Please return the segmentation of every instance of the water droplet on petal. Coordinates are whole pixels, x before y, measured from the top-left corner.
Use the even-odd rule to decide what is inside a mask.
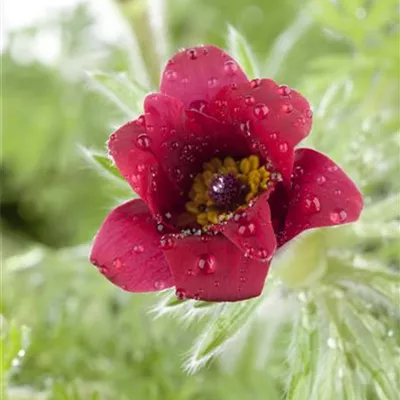
[[[338,196],[342,194],[342,191],[340,189],[336,188],[335,190],[334,188],[334,195]]]
[[[177,78],[177,73],[175,71],[171,70],[167,70],[165,73],[165,76],[167,80],[172,81],[176,80]]]
[[[144,172],[146,170],[146,166],[143,164],[138,164],[136,170],[137,168],[137,172],[140,173]]]
[[[139,148],[144,149],[149,149],[151,145],[151,138],[146,134],[140,134],[136,139],[136,143]]]
[[[199,257],[197,262],[197,266],[200,270],[206,274],[212,274],[215,272],[216,266],[216,260],[214,256],[206,254],[204,254]]]
[[[187,55],[189,59],[193,60],[197,59],[198,56],[197,53],[196,49],[188,49],[186,52]]]
[[[160,248],[163,250],[168,250],[172,249],[175,245],[175,241],[173,236],[171,235],[165,235],[161,237],[160,242]]]
[[[218,281],[214,281],[213,284],[215,287],[219,287],[220,286],[220,282]]]
[[[163,290],[166,286],[165,282],[161,280],[156,280],[153,285],[156,290]]]
[[[283,96],[289,96],[291,93],[291,89],[286,85],[281,85],[279,88],[279,93]]]
[[[210,78],[208,81],[208,86],[209,88],[213,88],[217,86],[218,80],[215,78]]]
[[[347,214],[345,210],[341,209],[336,209],[330,213],[330,219],[332,223],[337,224],[343,223],[346,219],[347,218]]]
[[[145,117],[144,115],[140,115],[137,120],[137,123],[142,126],[146,125],[145,124]]]
[[[176,297],[180,300],[185,300],[187,295],[185,290],[180,288],[177,288],[175,292]]]
[[[122,268],[123,264],[120,258],[119,259],[118,257],[113,260],[113,267],[118,270]]]
[[[269,111],[268,107],[264,104],[260,103],[254,107],[254,115],[260,120],[265,118]]]
[[[307,109],[305,112],[306,117],[311,118],[312,118],[313,114],[312,110],[311,109]]]
[[[327,171],[330,172],[336,172],[338,170],[338,166],[334,165],[330,165],[327,167]]]
[[[225,72],[229,75],[233,75],[237,72],[238,68],[238,66],[235,61],[231,60],[229,60],[224,63],[224,68]]]
[[[246,237],[249,237],[254,235],[256,230],[255,224],[251,222],[242,224],[238,227],[238,231],[239,235]]]
[[[196,100],[192,102],[191,102],[189,106],[189,109],[193,109],[198,111],[200,112],[204,112],[206,109],[208,105],[208,102],[204,100]]]
[[[282,142],[279,146],[279,151],[282,153],[286,153],[288,150],[288,144],[286,142]]]
[[[276,134],[278,133],[273,133],[269,134],[270,139],[272,140],[276,140],[278,135]]]
[[[245,98],[245,104],[249,106],[254,104],[255,102],[255,98],[251,95],[247,95]]]
[[[251,79],[250,84],[251,88],[255,89],[256,88],[260,87],[262,82],[260,79],[256,78],[252,80]]]
[[[323,175],[319,175],[316,180],[319,185],[323,185],[326,181],[326,177]]]
[[[318,197],[310,194],[305,196],[302,203],[303,207],[303,211],[310,214],[317,213],[321,210],[321,206],[320,201]]]
[[[282,107],[282,111],[286,113],[291,113],[293,110],[293,105],[291,104],[284,104]]]
[[[293,176],[297,178],[301,177],[304,173],[304,169],[301,166],[297,165],[297,167],[296,165],[293,171]]]
[[[141,245],[135,245],[133,248],[133,252],[136,254],[140,254],[144,252],[144,247]]]
[[[186,272],[187,275],[189,276],[193,276],[194,274],[193,269],[188,269]]]

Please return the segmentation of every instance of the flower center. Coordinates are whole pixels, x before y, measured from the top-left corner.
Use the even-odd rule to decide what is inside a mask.
[[[211,224],[217,224],[222,221],[228,219],[230,214],[238,209],[247,205],[251,199],[267,189],[280,179],[280,175],[276,173],[271,173],[271,168],[267,163],[261,166],[259,157],[254,155],[235,161],[232,157],[227,157],[223,159],[215,158],[203,164],[203,171],[195,176],[192,187],[189,193],[190,200],[186,204],[187,218],[182,218],[189,220],[194,218],[198,224],[205,228]]]
[[[216,175],[212,180],[209,187],[208,194],[209,199],[217,206],[228,210],[240,206],[244,201],[246,193],[248,189],[247,185],[243,183],[236,177],[231,173],[225,174]]]

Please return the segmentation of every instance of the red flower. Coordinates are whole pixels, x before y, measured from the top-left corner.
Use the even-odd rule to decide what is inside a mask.
[[[329,158],[311,149],[294,149],[297,144],[308,135],[313,121],[309,103],[298,92],[267,79],[248,80],[238,64],[228,55],[214,46],[204,46],[179,52],[169,61],[163,74],[159,93],[147,96],[144,102],[145,114],[123,126],[111,135],[108,145],[110,153],[120,171],[141,199],[129,201],[112,211],[99,230],[92,248],[91,261],[113,283],[130,292],[155,291],[175,286],[177,296],[212,301],[235,301],[257,296],[261,293],[271,260],[277,248],[307,229],[343,224],[357,220],[363,205],[362,196],[347,175]]]

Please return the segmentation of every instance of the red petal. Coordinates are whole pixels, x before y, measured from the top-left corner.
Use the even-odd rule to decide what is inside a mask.
[[[151,138],[151,148],[169,178],[181,191],[182,196],[190,189],[194,175],[202,169],[202,164],[217,155],[228,155],[240,157],[247,155],[250,151],[246,140],[243,135],[235,134],[230,127],[196,110],[184,111],[182,103],[176,98],[161,94],[152,94],[146,97],[144,105],[145,109],[147,133]]]
[[[191,103],[198,101],[208,101],[223,87],[230,84],[246,82],[247,78],[237,63],[227,54],[217,47],[209,46],[191,48],[181,51],[168,61],[162,76],[160,88],[160,92],[180,99],[184,104],[186,108],[190,108]]]
[[[133,200],[122,205],[112,211],[103,223],[95,238],[91,253],[90,260],[111,282],[125,290],[132,292],[144,292],[155,291],[170,287],[174,284],[166,259],[159,247],[161,235],[157,232],[155,223],[145,203],[141,200]]]
[[[282,244],[305,230],[318,227],[330,226],[353,222],[358,219],[363,207],[363,197],[353,182],[334,162],[324,155],[311,149],[297,149],[293,178],[293,187],[289,197],[288,213],[286,218],[285,229],[282,239]]]
[[[263,262],[270,261],[277,247],[277,243],[271,220],[271,214],[268,202],[269,193],[265,192],[255,201],[254,205],[243,211],[238,212],[228,221],[223,230],[223,234],[248,256]]]
[[[129,122],[120,128],[111,135],[108,143],[109,151],[121,173],[127,180],[135,192],[137,192],[148,205],[153,214],[163,216],[167,213],[175,209],[177,203],[181,201],[178,191],[174,190],[151,150],[151,139],[147,133],[144,125],[143,116],[137,120]]]
[[[258,296],[262,291],[270,263],[262,263],[253,259],[244,257],[243,252],[221,235],[207,237],[191,236],[175,239],[175,245],[164,251],[172,272],[179,296],[210,301],[236,301]]]
[[[284,86],[279,87],[274,81],[267,79],[261,80],[257,79],[234,87],[226,87],[221,90],[209,106],[209,111],[211,115],[242,128],[248,135],[253,144],[253,148],[262,156],[271,160],[274,166],[283,176],[287,184],[290,179],[293,163],[294,146],[307,136],[311,128],[312,120],[312,113],[308,102],[299,93]]]

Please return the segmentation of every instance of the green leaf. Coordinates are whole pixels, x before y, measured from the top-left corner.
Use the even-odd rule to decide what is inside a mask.
[[[228,24],[228,49],[229,53],[240,65],[249,78],[252,79],[260,76],[260,72],[258,67],[257,62],[251,49],[245,38],[232,26]]]
[[[30,343],[30,330],[25,326],[19,326],[12,320],[9,324],[0,314],[1,332],[0,341],[2,362],[0,364],[0,375],[2,380],[1,385],[2,386],[6,384],[3,380],[7,378],[12,371],[12,369],[18,367],[20,364]]]
[[[105,173],[106,177],[116,178],[119,182],[123,181],[125,183],[127,182],[122,176],[117,168],[106,154],[100,152],[94,151],[83,146],[79,146],[82,152],[88,162],[101,172]]]
[[[205,330],[192,350],[186,366],[189,372],[194,372],[206,363],[213,357],[221,352],[226,344],[235,338],[240,331],[247,325],[255,314],[256,309],[259,307],[263,300],[262,296],[257,298],[240,302],[219,304],[215,306],[214,316],[207,329]]]
[[[107,99],[116,106],[125,117],[129,119],[133,118],[142,112],[142,105],[143,99],[146,94],[146,90],[133,81],[128,78],[126,74],[122,73],[114,74],[94,71],[92,72],[87,72],[86,75],[88,79],[89,86]]]

